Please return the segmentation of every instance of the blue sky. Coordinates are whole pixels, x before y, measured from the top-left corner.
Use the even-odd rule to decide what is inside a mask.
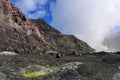
[[[51,23],[52,19],[51,10],[50,6],[51,2],[54,2],[55,4],[56,0],[11,0],[11,2],[17,5],[24,13],[26,15],[30,18],[35,19],[41,18],[45,20],[47,23]]]
[[[11,0],[14,4],[18,5],[18,6],[23,12],[26,15],[30,18],[34,19],[43,18],[46,22],[62,32],[62,33],[67,34],[72,34],[76,36],[82,40],[86,41],[89,45],[98,50],[105,50],[102,48],[104,48],[102,44],[104,38],[109,34],[115,32],[119,32],[120,30],[120,0]]]

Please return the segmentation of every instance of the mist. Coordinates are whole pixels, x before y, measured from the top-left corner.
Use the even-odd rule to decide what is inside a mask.
[[[53,26],[60,30],[62,33],[69,34],[73,34],[80,39],[86,41],[90,46],[94,48],[98,51],[105,51],[110,50],[105,46],[103,45],[103,41],[104,39],[107,35],[112,33],[112,30],[119,26],[120,26],[120,0],[73,0],[57,0],[56,3],[57,4],[51,4],[51,9],[53,20],[51,24]]]

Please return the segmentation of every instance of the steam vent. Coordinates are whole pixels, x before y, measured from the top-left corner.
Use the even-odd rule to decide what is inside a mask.
[[[77,38],[73,35],[66,34],[62,34],[61,32],[49,25],[42,19],[31,19],[24,15],[22,11],[8,0],[0,0],[0,80],[120,80],[120,53],[118,52],[112,52],[110,53],[102,51],[103,52],[97,52],[85,42]]]

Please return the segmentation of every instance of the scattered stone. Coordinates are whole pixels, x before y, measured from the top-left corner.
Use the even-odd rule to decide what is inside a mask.
[[[120,80],[120,73],[118,73],[114,75],[113,80]]]
[[[4,73],[0,73],[0,80],[7,80],[6,75]]]
[[[0,51],[0,55],[17,55],[17,53],[8,51],[2,51],[1,53]]]
[[[56,58],[59,58],[63,55],[60,54],[56,54]]]
[[[118,66],[118,69],[120,69],[120,66]]]
[[[45,54],[55,55],[59,53],[55,51],[46,51]]]
[[[81,56],[86,53],[82,51],[72,51],[72,55],[79,56]]]
[[[120,62],[120,57],[118,56],[111,55],[113,56],[106,57],[101,60],[103,62],[105,62],[111,64],[119,64]]]

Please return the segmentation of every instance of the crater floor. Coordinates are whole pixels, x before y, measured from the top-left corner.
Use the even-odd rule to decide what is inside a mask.
[[[58,58],[55,57],[57,56],[49,55],[39,55],[35,54],[27,55],[0,55],[0,79],[3,80],[120,80],[120,56],[119,54],[115,54],[102,52],[100,53],[86,54],[79,56],[65,56]]]

